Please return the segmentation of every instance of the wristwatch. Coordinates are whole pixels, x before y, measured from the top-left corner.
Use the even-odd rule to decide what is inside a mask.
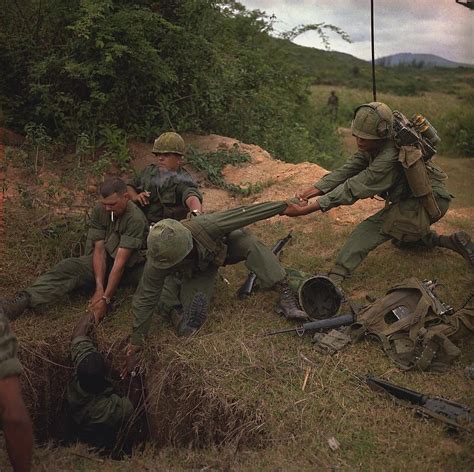
[[[196,209],[194,209],[189,212],[191,216],[199,216],[201,213],[201,211]]]
[[[106,296],[102,296],[101,299],[104,300],[107,305],[110,305],[111,303],[111,298],[107,298]]]

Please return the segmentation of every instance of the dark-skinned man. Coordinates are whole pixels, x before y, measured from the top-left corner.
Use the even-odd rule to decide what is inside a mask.
[[[180,222],[169,219],[163,220],[152,227],[149,234],[147,260],[142,278],[133,299],[132,309],[134,318],[132,336],[127,350],[128,372],[133,371],[136,361],[135,355],[141,348],[151,325],[152,318],[161,295],[166,278],[173,273],[181,282],[180,298],[183,302],[183,316],[177,332],[183,335],[191,335],[201,327],[205,320],[206,308],[211,299],[219,267],[245,261],[247,267],[256,274],[263,288],[276,288],[280,294],[280,300],[275,310],[288,319],[307,320],[307,314],[299,308],[295,298],[288,285],[287,276],[277,257],[250,232],[244,227],[253,223],[279,214],[287,208],[287,202],[268,202],[197,216]]]
[[[68,386],[67,395],[68,411],[71,427],[71,439],[76,439],[108,453],[112,452],[115,457],[121,457],[123,453],[131,454],[131,436],[137,409],[142,399],[142,393],[141,382],[137,376],[133,378],[128,390],[128,396],[122,396],[116,392],[106,375],[107,371],[104,359],[96,347],[90,335],[94,325],[94,318],[91,314],[80,319],[74,330],[71,342],[71,357],[74,368],[74,375]]]
[[[430,207],[425,207],[423,201],[415,196],[404,170],[403,157],[408,153],[418,153],[418,149],[398,147],[394,139],[393,128],[393,113],[387,105],[377,102],[361,105],[356,109],[352,123],[352,133],[356,138],[358,150],[342,167],[326,175],[311,187],[297,192],[296,196],[302,204],[314,197],[319,198],[305,206],[290,205],[282,214],[293,217],[305,215],[318,211],[326,212],[335,207],[352,204],[358,200],[376,196],[382,197],[386,202],[385,208],[361,222],[353,231],[338,255],[329,275],[335,283],[339,284],[350,275],[371,251],[386,241],[391,239],[401,247],[419,245],[431,248],[437,246],[453,250],[463,256],[474,267],[474,246],[469,235],[463,231],[447,236],[439,235],[430,229],[430,225],[441,218],[448,209],[451,198],[444,185],[446,174],[429,159],[425,163],[428,184],[431,188]],[[426,208],[436,209],[431,216]]]
[[[100,201],[93,210],[87,238],[86,251],[88,255],[64,259],[34,281],[32,285],[17,294],[13,300],[0,300],[0,305],[4,310],[9,319],[15,319],[27,309],[59,301],[65,295],[83,287],[96,289],[89,302],[89,309],[99,321],[104,317],[119,284],[127,284],[138,285],[144,265],[146,241],[148,231],[148,222],[140,210],[129,198],[126,185],[120,178],[110,178],[99,186]]]
[[[23,401],[19,376],[23,370],[16,356],[17,348],[17,340],[10,328],[8,319],[0,307],[0,426],[3,432],[10,461],[15,472],[29,472],[31,468],[31,461],[33,445],[33,434],[31,421]]]

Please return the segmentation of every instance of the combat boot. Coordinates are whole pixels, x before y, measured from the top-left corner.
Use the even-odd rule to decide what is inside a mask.
[[[276,313],[281,315],[290,320],[294,320],[307,321],[309,317],[304,311],[299,308],[297,300],[289,286],[287,281],[285,280],[276,284],[276,288],[280,294],[280,298],[279,302],[275,308]]]
[[[436,243],[437,246],[445,248],[450,249],[456,252],[466,259],[470,266],[474,268],[474,244],[471,240],[470,236],[467,232],[463,231],[459,231],[449,236],[438,236]]]
[[[179,307],[174,308],[171,312],[171,320],[176,331],[176,335],[180,337],[191,336],[200,329],[206,320],[207,316],[207,297],[201,292],[195,293],[195,295],[191,303],[185,312]]]
[[[25,310],[31,306],[31,297],[28,292],[24,291],[19,291],[12,300],[0,299],[0,306],[9,320],[13,320],[19,317]]]

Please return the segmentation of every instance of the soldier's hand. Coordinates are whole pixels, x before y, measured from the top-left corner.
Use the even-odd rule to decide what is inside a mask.
[[[96,290],[92,297],[91,298],[88,305],[89,309],[99,301],[104,296],[104,292],[103,288],[96,288]]]
[[[122,370],[121,374],[121,378],[123,379],[129,376],[133,377],[140,373],[139,371],[138,360],[139,352],[143,349],[139,346],[133,345],[129,343],[126,347],[126,361],[125,365]]]
[[[304,206],[308,204],[308,197],[306,197],[303,191],[297,191],[295,194],[295,198],[297,198],[300,203],[300,206]]]
[[[89,305],[89,310],[92,315],[93,315],[95,322],[95,324],[99,324],[102,321],[106,314],[108,309],[108,306],[105,299],[101,298],[97,300],[92,304],[91,302]]]
[[[304,215],[306,215],[308,206],[306,205],[302,205],[294,203],[288,203],[287,207],[284,211],[279,214],[282,215],[290,217],[296,217]]]
[[[139,193],[134,201],[142,206],[147,206],[149,203],[150,192],[146,191]]]

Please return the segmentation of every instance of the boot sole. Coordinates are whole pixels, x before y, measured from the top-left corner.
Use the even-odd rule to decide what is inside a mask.
[[[455,242],[458,247],[463,253],[462,255],[473,268],[474,266],[474,243],[472,243],[471,238],[469,234],[463,231],[454,234],[453,238]]]

